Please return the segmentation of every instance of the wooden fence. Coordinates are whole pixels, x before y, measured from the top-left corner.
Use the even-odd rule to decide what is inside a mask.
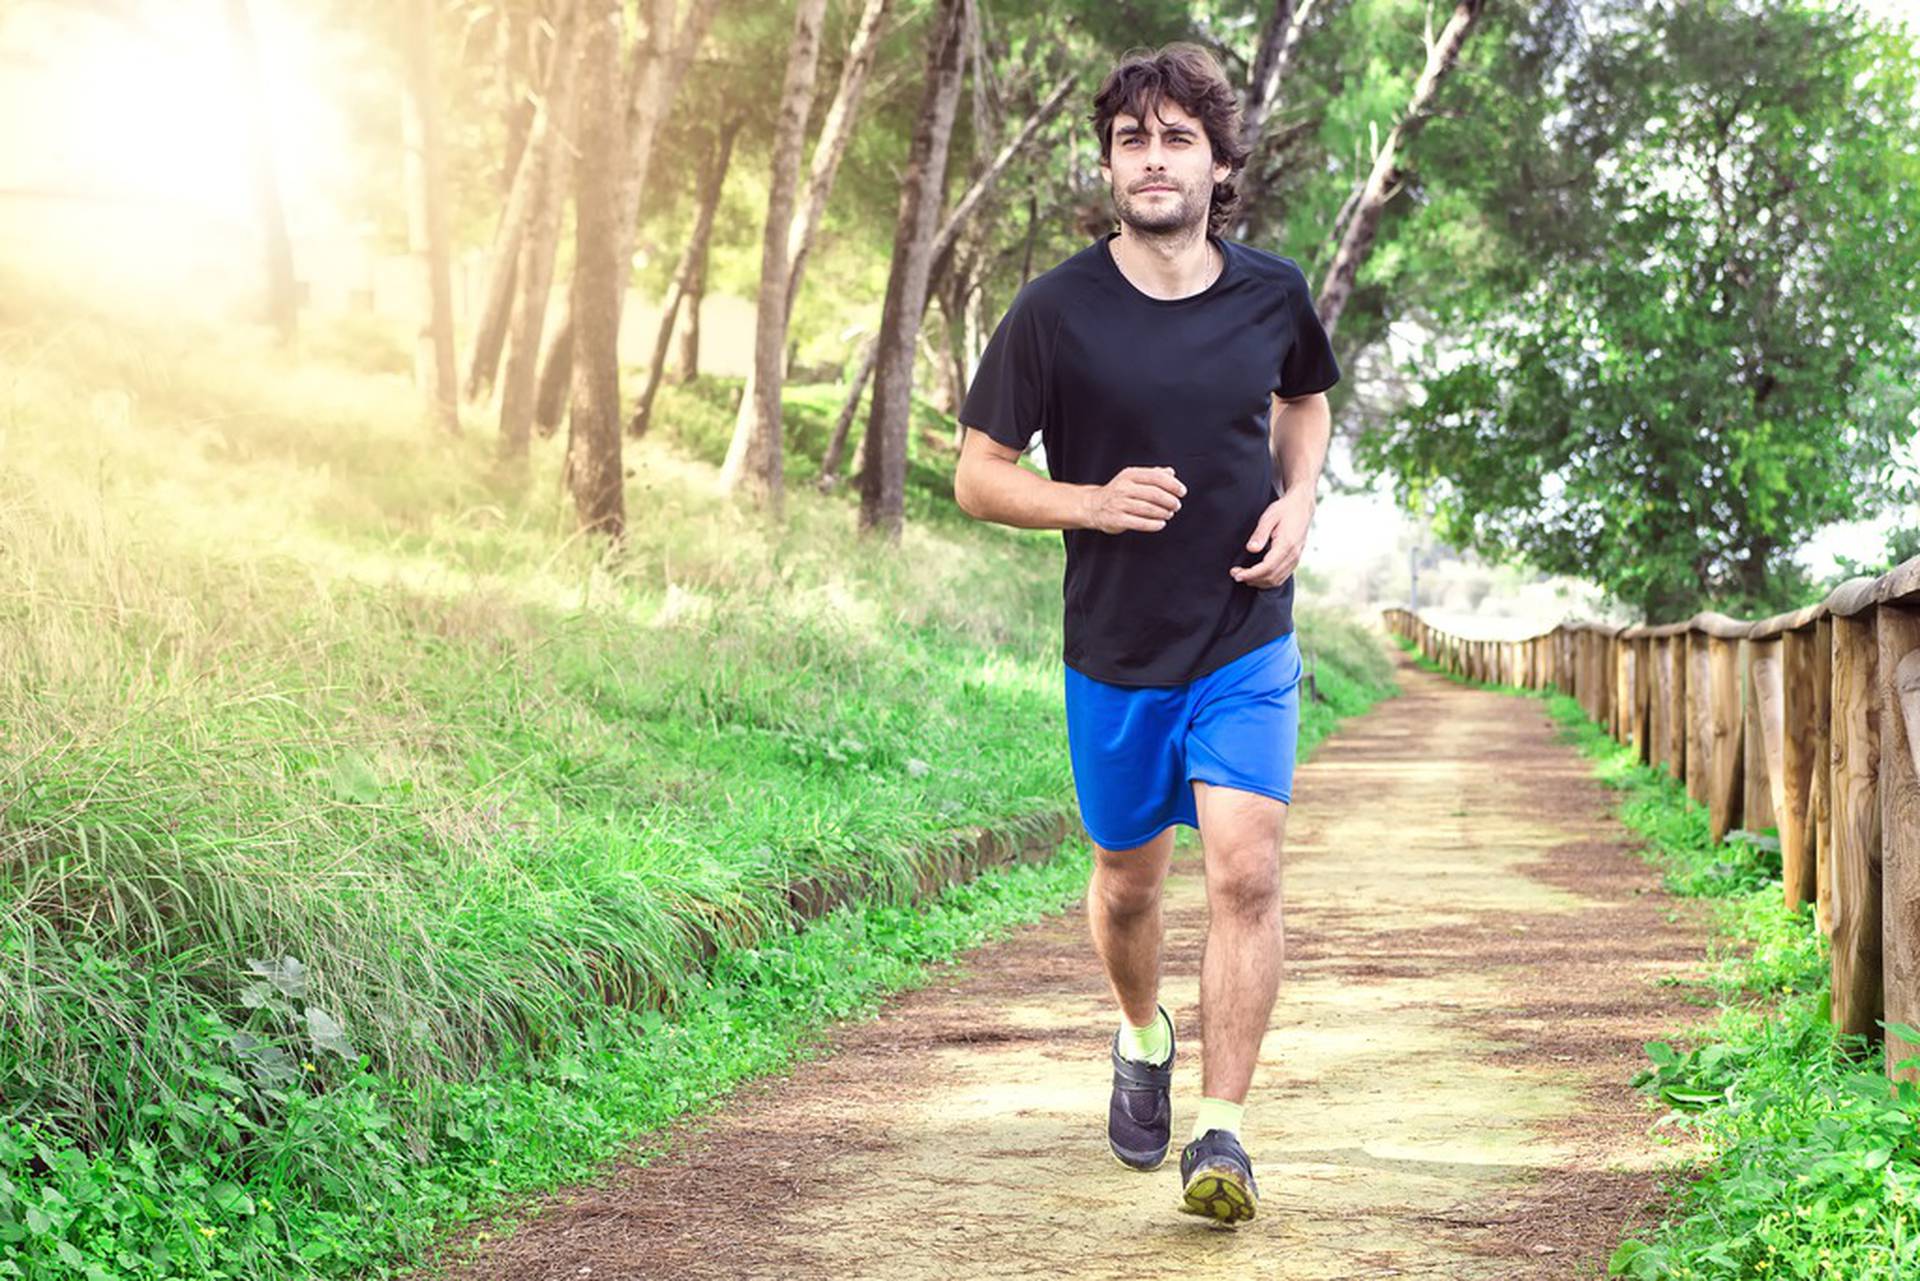
[[[1813,901],[1817,925],[1832,943],[1831,1008],[1835,1028],[1873,1037],[1879,1020],[1920,1028],[1920,557],[1878,578],[1853,579],[1810,608],[1748,623],[1710,612],[1673,624],[1619,628],[1573,622],[1524,641],[1472,640],[1437,630],[1403,609],[1386,610],[1387,625],[1437,665],[1471,679],[1567,693],[1644,762],[1667,771],[1707,808],[1715,841],[1733,829],[1778,826],[1787,906]],[[1888,1031],[1883,1042],[1888,1073],[1920,1048]]]

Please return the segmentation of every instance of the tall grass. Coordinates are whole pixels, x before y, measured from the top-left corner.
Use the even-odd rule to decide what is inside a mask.
[[[919,457],[909,530],[898,548],[855,540],[850,499],[795,485],[781,530],[716,495],[699,443],[729,390],[712,383],[663,395],[659,438],[629,449],[631,539],[615,554],[571,537],[569,505],[550,482],[499,470],[479,422],[458,442],[432,436],[394,359],[365,335],[321,331],[291,354],[239,333],[129,321],[0,279],[0,1242],[26,1242],[54,1276],[90,1222],[106,1274],[205,1275],[223,1257],[258,1277],[360,1258],[320,1225],[475,1143],[473,1109],[519,1118],[537,1081],[582,1082],[660,1024],[711,1005],[713,965],[791,933],[796,885],[843,886],[877,908],[905,905],[929,857],[954,829],[1071,808],[1058,659],[1059,536],[985,527],[955,516],[938,457]],[[1351,625],[1303,613],[1302,635],[1329,701],[1310,712],[1308,737],[1385,692],[1378,646]],[[74,1205],[88,1196],[128,1198],[108,1241]],[[200,1230],[243,1220],[253,1245],[223,1256]],[[261,1204],[299,1201],[301,1227],[260,1228]],[[556,475],[558,442],[538,444],[531,475]],[[828,397],[801,390],[796,417],[804,422]]]

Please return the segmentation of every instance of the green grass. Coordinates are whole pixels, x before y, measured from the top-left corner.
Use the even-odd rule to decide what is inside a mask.
[[[1784,905],[1777,846],[1763,840],[1710,841],[1707,812],[1667,773],[1640,763],[1632,750],[1613,741],[1572,698],[1552,693],[1545,703],[1567,739],[1591,758],[1600,781],[1620,793],[1620,817],[1645,843],[1642,855],[1661,872],[1667,891],[1714,904],[1708,985],[1714,1019],[1647,1045],[1648,1063],[1633,1080],[1661,1113],[1654,1124],[1697,1139],[1705,1155],[1701,1168],[1667,1186],[1670,1208],[1657,1230],[1621,1243],[1610,1261],[1610,1273],[1650,1281],[1729,1281],[1779,1277],[1890,1281],[1920,1276],[1920,1089],[1885,1077],[1880,1038],[1837,1034],[1829,1019],[1830,950],[1808,904],[1789,912]]]
[[[856,540],[852,497],[793,485],[782,529],[714,494],[699,405],[720,413],[712,386],[663,393],[656,438],[628,451],[630,539],[616,555],[576,539],[557,485],[559,442],[537,442],[531,480],[496,470],[484,424],[447,443],[421,424],[404,360],[365,328],[315,329],[289,354],[243,333],[102,314],[8,278],[0,295],[0,1276],[274,1277],[388,1272],[451,1226],[582,1172],[737,1080],[792,1059],[821,1020],[856,1011],[972,939],[1070,900],[1086,873],[1075,842],[1056,867],[1004,873],[926,909],[908,907],[922,872],[957,830],[1072,810],[1058,659],[1060,537],[980,525],[956,514],[937,450],[921,449],[899,546]],[[1339,617],[1302,610],[1300,632],[1326,701],[1308,709],[1303,741],[1386,692],[1386,666],[1372,637]],[[857,899],[834,920],[801,930],[789,893],[821,885]],[[795,439],[806,448],[809,416],[828,396],[797,390]]]

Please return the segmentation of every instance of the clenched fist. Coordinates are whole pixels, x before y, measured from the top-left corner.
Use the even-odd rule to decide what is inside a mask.
[[[1085,527],[1111,534],[1127,531],[1155,532],[1164,528],[1170,517],[1179,511],[1186,487],[1169,467],[1129,467],[1123,469],[1104,485],[1090,488],[1087,492]]]

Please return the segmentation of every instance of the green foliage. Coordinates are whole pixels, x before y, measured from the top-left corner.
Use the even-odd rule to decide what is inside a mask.
[[[1655,1125],[1697,1139],[1707,1161],[1702,1172],[1673,1184],[1674,1207],[1656,1231],[1621,1243],[1610,1260],[1610,1274],[1656,1281],[1717,1281],[1777,1276],[1896,1279],[1920,1266],[1920,1091],[1912,1081],[1888,1081],[1878,1039],[1836,1034],[1828,1016],[1830,957],[1810,904],[1789,912],[1784,906],[1778,866],[1754,840],[1715,847],[1708,841],[1705,814],[1670,776],[1641,764],[1565,696],[1553,696],[1548,710],[1595,763],[1601,779],[1624,793],[1621,818],[1647,841],[1646,856],[1663,870],[1669,891],[1718,903],[1712,986],[1720,1006],[1716,1024],[1688,1031],[1695,1043],[1683,1049],[1663,1040],[1647,1044],[1648,1063],[1632,1083],[1666,1109]],[[1913,1031],[1895,1023],[1892,1030],[1912,1040]]]
[[[262,1277],[376,1274],[516,1192],[581,1178],[635,1137],[802,1053],[823,1021],[853,1015],[932,960],[1073,898],[1084,888],[1084,859],[1010,872],[921,908],[908,905],[929,856],[959,829],[1072,810],[1059,680],[1059,538],[931,514],[952,492],[931,450],[913,480],[930,515],[883,557],[854,536],[847,502],[795,485],[784,530],[770,531],[712,493],[713,468],[692,455],[725,439],[728,388],[704,383],[662,401],[660,437],[630,452],[633,529],[617,554],[568,542],[564,495],[492,471],[490,440],[428,437],[405,380],[355,370],[369,336],[313,329],[292,357],[241,335],[95,315],[11,282],[0,294],[0,419],[18,425],[0,467],[0,1103],[0,1276]],[[1326,701],[1309,709],[1302,746],[1389,690],[1372,638],[1303,609],[1299,626]],[[789,891],[804,883],[851,895],[858,906],[799,931]],[[814,449],[829,399],[801,388],[788,411]]]
[[[1910,141],[1920,129],[1920,61],[1897,34],[1868,27],[1849,7],[1774,6],[1759,10],[1717,3],[1624,9],[1572,72],[1558,139],[1568,213],[1562,239],[1544,244],[1523,279],[1464,298],[1434,326],[1441,335],[1419,361],[1424,399],[1360,446],[1367,467],[1393,471],[1403,501],[1435,511],[1446,538],[1487,555],[1588,577],[1655,617],[1681,616],[1708,602],[1739,613],[1799,605],[1805,586],[1787,561],[1817,527],[1910,499],[1915,478],[1896,472],[1893,451],[1919,424],[1913,388],[1920,375],[1912,318],[1920,312],[1920,159]]]
[[[93,1153],[40,1118],[0,1117],[0,1277],[254,1278],[389,1275],[397,1257],[427,1249],[442,1231],[500,1203],[505,1194],[588,1176],[596,1163],[677,1116],[711,1107],[740,1081],[818,1053],[825,1023],[867,1015],[888,992],[926,982],[933,966],[1083,896],[1088,865],[1076,842],[1047,864],[993,870],[915,910],[887,904],[842,907],[804,930],[782,929],[717,957],[678,1016],[608,1010],[568,1052],[534,1057],[509,1046],[499,1063],[461,1081],[407,1082],[371,1069],[365,1055],[325,1070],[326,1087],[268,1088],[245,1074],[240,1032],[213,1015],[200,1015],[165,1052],[176,1084],[145,1105],[138,1135]]]

